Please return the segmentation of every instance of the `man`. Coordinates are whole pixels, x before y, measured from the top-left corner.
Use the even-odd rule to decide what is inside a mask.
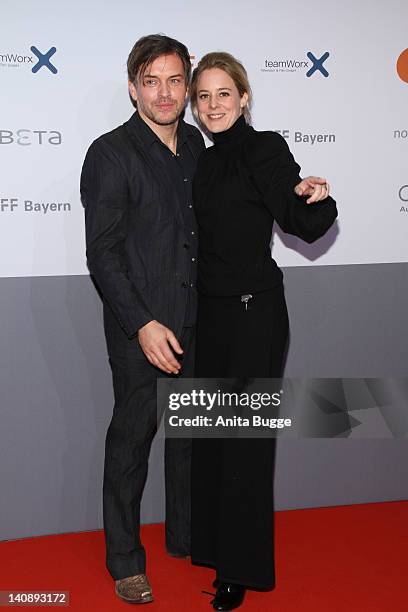
[[[145,552],[140,540],[140,503],[147,475],[149,450],[157,427],[156,410],[156,378],[162,374],[192,376],[192,365],[196,300],[196,227],[192,204],[192,180],[197,158],[205,146],[199,130],[181,120],[187,99],[191,65],[188,49],[178,41],[162,35],[149,35],[137,41],[128,58],[129,93],[137,109],[129,121],[93,142],[87,153],[81,176],[81,194],[85,209],[88,266],[103,296],[104,326],[113,380],[115,404],[106,440],[103,500],[108,569],[115,581],[115,590],[119,597],[131,603],[144,603],[154,600],[146,574]],[[173,556],[187,556],[190,548],[190,440],[167,440],[165,447],[166,511],[166,548]]]

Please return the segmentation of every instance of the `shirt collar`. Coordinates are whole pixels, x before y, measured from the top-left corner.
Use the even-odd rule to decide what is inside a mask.
[[[151,147],[156,142],[164,146],[161,140],[141,117],[136,110],[130,119],[130,124],[137,129],[139,135],[145,145]],[[184,121],[180,118],[178,122],[177,133],[177,149],[181,148],[187,141],[187,133]]]

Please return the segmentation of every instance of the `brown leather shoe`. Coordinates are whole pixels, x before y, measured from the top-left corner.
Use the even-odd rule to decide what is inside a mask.
[[[132,604],[153,602],[152,590],[146,575],[144,574],[137,575],[121,579],[115,581],[115,592],[118,597],[127,602]]]

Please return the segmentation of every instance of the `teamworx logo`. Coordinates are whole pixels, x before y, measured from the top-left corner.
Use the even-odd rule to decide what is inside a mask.
[[[330,54],[326,51],[320,58],[316,58],[312,52],[307,52],[307,57],[311,60],[313,64],[311,68],[307,71],[306,76],[311,77],[316,71],[320,71],[324,77],[328,77],[329,73],[323,65],[324,62],[326,61]]]
[[[36,73],[43,67],[48,68],[54,75],[58,72],[56,67],[50,62],[50,58],[55,54],[57,50],[56,47],[52,47],[45,53],[40,52],[37,47],[31,45],[30,49],[38,59],[38,61],[32,69],[32,73]]]
[[[13,68],[17,68],[24,64],[33,64],[36,58],[37,61],[31,70],[35,75],[42,67],[47,69],[52,73],[56,75],[58,71],[55,65],[50,61],[52,56],[57,52],[56,47],[52,47],[44,53],[35,46],[34,45],[29,48],[34,55],[25,55],[17,53],[0,53],[0,64]]]
[[[324,52],[320,57],[316,57],[314,53],[309,50],[306,54],[308,60],[298,59],[265,59],[263,68],[260,69],[264,72],[283,73],[293,73],[299,70],[303,71],[306,70],[306,76],[310,77],[318,72],[322,75],[327,78],[329,73],[324,64],[331,54],[328,51]]]

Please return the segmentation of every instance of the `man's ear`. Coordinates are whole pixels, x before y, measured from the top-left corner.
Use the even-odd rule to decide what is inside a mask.
[[[137,102],[137,91],[135,86],[133,82],[129,81],[128,82],[128,87],[129,93],[132,99],[136,102]]]

